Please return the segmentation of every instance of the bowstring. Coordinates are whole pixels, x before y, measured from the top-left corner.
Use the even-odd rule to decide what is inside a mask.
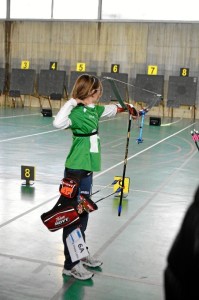
[[[149,110],[159,101],[160,101],[160,98],[162,98],[162,95],[150,90],[142,88],[126,82],[110,77],[103,77],[103,81],[105,80],[114,81],[130,86],[134,87],[135,89],[139,89],[154,95],[154,96],[150,103],[144,108]],[[115,89],[113,85],[112,86],[114,92],[117,99],[118,100],[120,100],[119,103],[120,103],[121,95],[120,97],[120,93],[119,96],[116,95],[117,93],[118,95],[119,92],[116,85],[115,84]],[[141,130],[140,125],[141,124],[139,118],[137,121],[139,129]],[[116,92],[115,94],[115,90],[116,88]],[[141,105],[142,109],[144,109],[143,108]],[[140,131],[139,134],[140,136]]]
[[[140,89],[149,93],[153,94],[158,97],[162,97],[162,95],[150,90],[142,88],[137,86],[123,81],[110,77],[103,77],[103,81],[107,79],[107,80],[111,80],[116,81],[121,83],[135,88],[136,89]]]

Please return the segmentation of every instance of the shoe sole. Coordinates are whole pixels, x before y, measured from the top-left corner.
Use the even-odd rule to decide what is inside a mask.
[[[86,278],[80,278],[75,276],[75,275],[72,274],[70,275],[79,280],[83,280],[82,281],[91,279],[94,275],[93,273],[91,276],[90,276]]]
[[[70,272],[62,272],[62,275],[69,276],[71,276],[79,280],[83,280],[81,281],[91,279],[94,275],[92,272],[91,275],[89,275],[86,279],[84,276],[84,278],[76,276],[74,275],[76,274],[74,274],[69,271]]]
[[[92,268],[100,267],[103,263],[95,265],[92,265],[88,263],[82,261],[82,264]]]

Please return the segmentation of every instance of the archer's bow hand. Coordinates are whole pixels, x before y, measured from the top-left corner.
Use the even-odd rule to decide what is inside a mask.
[[[129,111],[130,115],[131,113],[132,118],[136,120],[139,116],[139,114],[135,108],[132,104],[125,103],[126,109],[120,106],[122,105],[118,104],[117,105],[117,113],[128,111]]]

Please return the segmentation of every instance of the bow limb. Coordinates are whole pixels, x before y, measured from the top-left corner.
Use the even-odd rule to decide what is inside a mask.
[[[123,170],[122,181],[121,191],[120,195],[120,199],[118,209],[118,216],[122,215],[121,214],[122,208],[123,195],[125,179],[126,170],[128,157],[128,149],[130,138],[130,134],[132,118],[132,116],[129,112],[128,116],[129,114],[128,128],[127,135],[126,146],[124,162]]]
[[[107,77],[107,79],[109,82],[112,88],[117,100],[118,100],[119,104],[123,107],[121,108],[128,109],[123,100],[122,99],[122,98],[116,85],[114,81],[114,79]]]
[[[128,148],[130,137],[131,124],[132,120],[132,116],[129,111],[127,106],[124,102],[114,81],[115,80],[111,78],[107,78],[107,79],[111,85],[111,86],[116,97],[116,98],[121,106],[123,108],[128,111],[129,120],[128,123],[128,128],[126,144],[125,154],[123,170],[122,180],[120,196],[120,199],[118,207],[118,216],[120,216],[122,211],[122,209],[123,193],[124,187],[125,177],[127,164],[128,154]]]

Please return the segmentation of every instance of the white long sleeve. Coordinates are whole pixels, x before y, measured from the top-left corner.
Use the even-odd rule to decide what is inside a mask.
[[[75,99],[71,98],[71,99],[67,101],[61,109],[60,109],[53,122],[53,126],[60,129],[65,129],[71,126],[71,121],[68,116],[69,116],[73,108],[77,106],[77,103]],[[104,105],[105,109],[101,117],[112,117],[116,115],[117,111],[117,106],[115,105]]]
[[[117,113],[117,106],[115,105],[105,105],[105,107],[104,105],[105,109],[101,117],[112,117],[116,115]]]
[[[67,101],[59,111],[55,118],[53,122],[53,126],[60,129],[64,129],[68,128],[71,124],[71,121],[68,116],[69,116],[73,108],[77,106],[77,103],[75,99],[71,98],[71,99]]]

